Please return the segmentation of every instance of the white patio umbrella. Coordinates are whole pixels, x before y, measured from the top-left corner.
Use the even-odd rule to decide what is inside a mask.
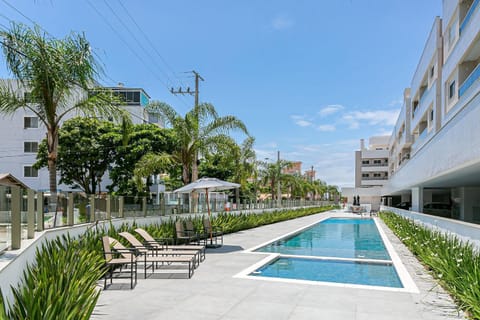
[[[242,185],[221,180],[216,178],[211,178],[205,177],[197,180],[178,189],[174,190],[174,193],[190,193],[194,191],[201,190],[205,190],[206,196],[207,209],[209,220],[211,215],[210,211],[208,195],[208,191],[215,191],[233,189],[238,188]],[[210,239],[212,242],[212,230],[210,230]]]

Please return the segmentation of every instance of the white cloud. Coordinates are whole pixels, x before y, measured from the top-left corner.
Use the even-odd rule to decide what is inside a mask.
[[[271,25],[274,30],[283,30],[291,28],[294,24],[294,20],[284,15],[278,15],[271,21]]]
[[[401,106],[403,103],[403,98],[399,98],[399,99],[392,100],[388,105],[388,106],[393,107]]]
[[[297,115],[293,115],[292,114],[291,119],[293,119],[295,124],[302,127],[307,127],[312,125],[313,124],[312,122],[305,119],[304,120],[304,116]]]
[[[341,105],[330,105],[321,109],[318,113],[320,116],[324,117],[335,113],[345,108]]]
[[[366,111],[364,112],[360,111],[348,112],[342,116],[342,120],[348,124],[350,129],[355,129],[359,128],[361,123],[364,123],[368,125],[389,126],[394,126],[397,120],[399,114],[399,110],[377,110],[375,111]]]
[[[335,125],[331,125],[327,124],[328,125],[319,125],[317,128],[317,130],[324,132],[331,132],[336,130],[336,129]]]

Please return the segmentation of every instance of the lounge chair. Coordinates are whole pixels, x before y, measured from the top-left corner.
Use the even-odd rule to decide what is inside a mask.
[[[132,290],[137,283],[137,256],[131,250],[115,249],[112,250],[112,245],[115,244],[110,241],[114,239],[107,236],[103,236],[102,239],[103,249],[107,271],[104,276],[104,289],[108,288],[107,287],[107,280],[109,277],[111,285],[114,278],[129,278],[130,280],[131,288]],[[122,269],[127,266],[127,270]]]
[[[194,233],[190,231],[185,230],[184,226],[183,221],[179,220],[180,221],[176,221],[175,225],[176,233],[176,244],[181,243],[189,244],[193,242],[199,245],[200,243],[200,239],[199,235]]]
[[[155,247],[147,244],[145,245],[136,238],[135,236],[128,232],[122,232],[118,234],[126,239],[129,243],[143,255],[160,256],[194,256],[194,266],[198,268],[200,261],[200,252],[193,250],[173,250]]]
[[[154,247],[172,250],[194,250],[198,251],[200,255],[201,261],[205,260],[205,246],[201,245],[170,245],[168,239],[156,239],[150,235],[147,231],[141,228],[134,229],[144,240],[147,245]]]
[[[154,256],[147,254],[140,254],[137,258],[137,262],[143,262],[144,266],[144,278],[147,278],[147,269],[152,268],[152,274],[155,270],[155,266],[159,263],[165,264],[171,264],[176,263],[188,267],[188,278],[191,278],[194,272],[195,260],[195,255],[185,256]],[[110,238],[110,243],[113,244],[114,249],[124,252],[129,249],[124,246],[116,239]],[[126,255],[123,252],[122,255]]]
[[[194,235],[198,238],[199,244],[201,244],[206,245],[207,238],[205,234],[202,232],[200,232],[195,228],[192,220],[188,219],[189,220],[185,220],[185,231],[190,234]]]
[[[223,245],[223,229],[211,225],[211,222],[209,218],[205,218],[207,219],[203,219],[204,232],[210,240],[210,246],[221,246]],[[218,239],[220,238],[221,244],[219,245],[218,243]],[[213,244],[213,239],[215,239],[215,244]]]

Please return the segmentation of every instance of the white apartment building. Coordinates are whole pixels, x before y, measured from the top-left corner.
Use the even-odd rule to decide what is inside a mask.
[[[49,190],[48,168],[43,168],[37,171],[32,167],[36,160],[36,156],[40,142],[46,137],[46,128],[31,111],[20,109],[12,115],[8,115],[0,114],[0,135],[2,139],[0,141],[0,172],[9,173],[18,178],[29,187],[35,190],[44,191]],[[123,107],[130,113],[133,123],[155,123],[163,127],[161,120],[154,114],[149,113],[145,108],[148,103],[150,98],[146,92],[141,88],[128,88],[121,86],[106,88],[111,90],[123,98],[126,103]],[[8,83],[20,96],[28,95],[28,89],[24,88],[16,80],[0,80]],[[63,191],[68,191],[72,189],[64,185],[59,185],[59,189]],[[73,112],[63,119],[64,121],[77,115]],[[104,183],[108,183],[107,177],[104,178]],[[88,93],[78,91],[79,95]]]
[[[368,148],[365,148],[364,140],[360,139],[360,150],[355,152],[355,188],[368,187],[382,187],[388,179],[388,170],[389,142],[390,136],[374,136],[369,138],[369,143]]]
[[[395,202],[410,201],[412,210],[422,212],[425,208],[431,208],[432,203],[448,204],[451,209],[446,216],[466,221],[480,223],[480,133],[479,129],[480,107],[480,0],[443,0],[443,18],[435,18],[431,31],[409,88],[404,91],[404,102],[389,144],[390,153],[389,170],[390,176],[382,191],[386,204],[395,205]]]
[[[381,191],[384,184],[387,183],[389,174],[389,146],[390,136],[374,136],[369,138],[368,148],[365,144],[364,138],[360,140],[360,149],[355,152],[355,188],[342,188],[342,195],[347,197],[348,203],[352,204],[355,196],[360,198],[360,203],[368,204],[372,205],[370,209],[379,210],[382,192]]]

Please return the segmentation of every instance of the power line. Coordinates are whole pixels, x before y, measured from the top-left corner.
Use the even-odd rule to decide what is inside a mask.
[[[148,51],[145,48],[128,26],[127,26],[121,18],[115,11],[108,3],[108,1],[104,0],[105,5],[106,5],[115,17],[116,18],[135,41],[140,48],[142,50],[143,50],[154,63],[155,66],[155,61]],[[170,78],[166,73],[159,69],[160,72],[164,74],[168,81],[173,82]]]
[[[26,19],[32,23],[36,26],[37,26],[46,33],[52,36],[47,30],[40,26],[37,22],[30,18],[21,11],[11,4],[6,0],[0,0],[3,2],[8,6]],[[7,19],[11,21],[13,21],[8,18]]]
[[[110,28],[117,36],[137,58],[146,68],[148,71],[152,73],[157,80],[159,80],[162,85],[168,90],[169,90],[169,86],[155,73],[153,71],[147,64],[145,61],[138,53],[122,36],[112,25],[90,0],[86,0],[87,2],[90,6],[101,18]],[[189,106],[182,99],[178,98],[187,108]]]
[[[159,52],[153,43],[134,18],[126,8],[122,2],[121,0],[118,0],[122,8],[123,8],[127,15],[137,28],[143,36],[147,42],[154,51],[165,65],[170,71],[174,77],[176,77],[179,81],[181,85],[185,87],[185,85],[182,81],[176,74],[175,72],[160,53]]]

